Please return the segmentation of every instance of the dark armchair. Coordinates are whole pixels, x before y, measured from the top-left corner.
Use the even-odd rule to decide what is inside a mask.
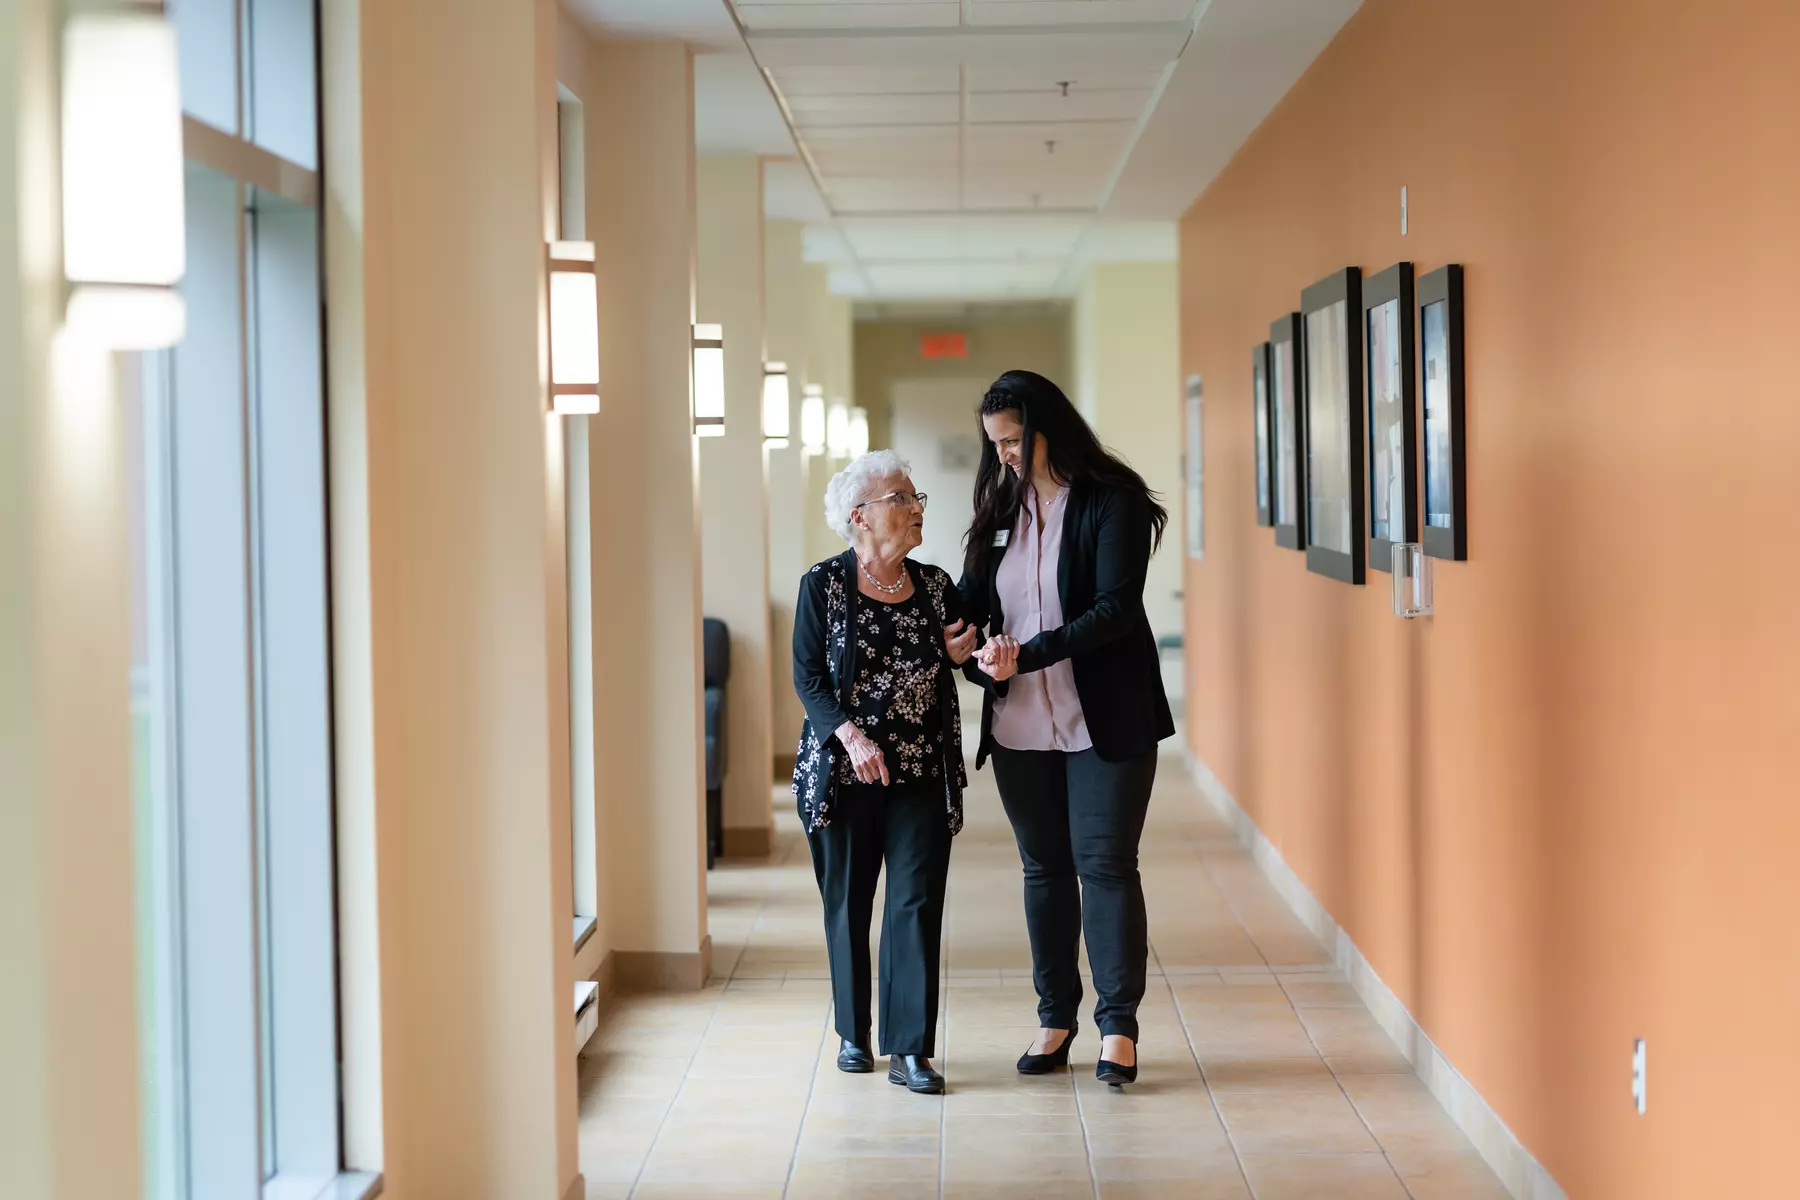
[[[723,853],[722,782],[725,766],[727,728],[726,689],[730,674],[730,644],[728,627],[721,620],[706,618],[703,623],[705,743],[704,747],[705,767],[707,866],[711,869],[716,858]]]

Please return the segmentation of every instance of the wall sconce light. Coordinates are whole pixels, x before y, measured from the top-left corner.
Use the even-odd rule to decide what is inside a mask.
[[[869,451],[869,430],[866,410],[861,408],[850,409],[849,438],[848,452],[851,458],[859,457]]]
[[[822,385],[808,383],[803,389],[803,395],[800,418],[802,450],[806,456],[816,456],[823,453],[826,447],[826,416]]]
[[[551,390],[553,409],[560,415],[594,414],[600,411],[596,264],[594,244],[590,242],[558,241],[550,244],[548,256],[550,299],[551,345]]]
[[[829,457],[839,459],[848,457],[850,442],[850,412],[840,398],[834,401],[828,410],[826,425],[826,449]]]
[[[765,442],[773,448],[786,448],[790,437],[790,415],[789,378],[786,364],[782,362],[765,362],[762,404],[762,425]]]
[[[72,15],[64,27],[62,85],[63,248],[65,275],[72,286],[65,318],[72,332],[116,350],[150,350],[176,345],[186,332],[185,302],[176,289],[186,271],[183,130],[175,33],[158,8]]]
[[[695,434],[701,437],[722,437],[725,433],[725,386],[723,327],[717,324],[695,324],[693,328],[692,374],[693,378],[693,418]]]

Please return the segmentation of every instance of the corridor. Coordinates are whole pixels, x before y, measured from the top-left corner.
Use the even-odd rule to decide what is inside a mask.
[[[1152,939],[1151,983],[1141,1013],[1143,1082],[1117,1094],[1092,1077],[1099,1039],[1086,1029],[1075,1042],[1073,1072],[1027,1080],[1013,1070],[1036,1025],[1016,852],[988,771],[971,774],[967,827],[955,842],[945,930],[945,981],[938,1061],[950,1084],[945,1098],[917,1097],[874,1076],[838,1073],[819,909],[805,843],[784,788],[776,796],[780,827],[776,852],[765,864],[723,865],[710,876],[714,982],[700,994],[619,997],[582,1060],[580,1157],[589,1198],[772,1197],[1195,1198],[1199,1200],[1505,1200],[1505,1191],[1332,966],[1189,782],[1178,753],[1165,753],[1143,854]]]

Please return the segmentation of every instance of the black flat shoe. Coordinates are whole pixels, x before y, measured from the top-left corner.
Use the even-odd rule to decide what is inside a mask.
[[[1096,1076],[1099,1081],[1117,1089],[1126,1084],[1134,1084],[1138,1077],[1138,1068],[1136,1064],[1126,1066],[1103,1059],[1097,1063]],[[1136,1044],[1134,1039],[1133,1046],[1135,1052]]]
[[[911,1092],[930,1095],[943,1094],[945,1087],[944,1077],[932,1067],[928,1057],[920,1055],[890,1055],[889,1083],[906,1087]]]
[[[837,1057],[837,1066],[840,1071],[848,1073],[872,1073],[875,1068],[871,1052],[848,1039],[842,1039],[840,1050]]]
[[[1028,1052],[1020,1057],[1017,1064],[1018,1073],[1025,1075],[1038,1075],[1047,1074],[1068,1065],[1071,1044],[1079,1031],[1079,1026],[1075,1023],[1067,1032],[1059,1047],[1048,1054],[1035,1054]]]

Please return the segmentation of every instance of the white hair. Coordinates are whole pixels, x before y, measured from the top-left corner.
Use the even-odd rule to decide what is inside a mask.
[[[850,514],[856,506],[873,497],[868,494],[875,481],[893,475],[910,476],[910,463],[891,448],[868,452],[854,459],[831,479],[826,487],[824,503],[826,520],[829,527],[847,542],[855,540]]]

